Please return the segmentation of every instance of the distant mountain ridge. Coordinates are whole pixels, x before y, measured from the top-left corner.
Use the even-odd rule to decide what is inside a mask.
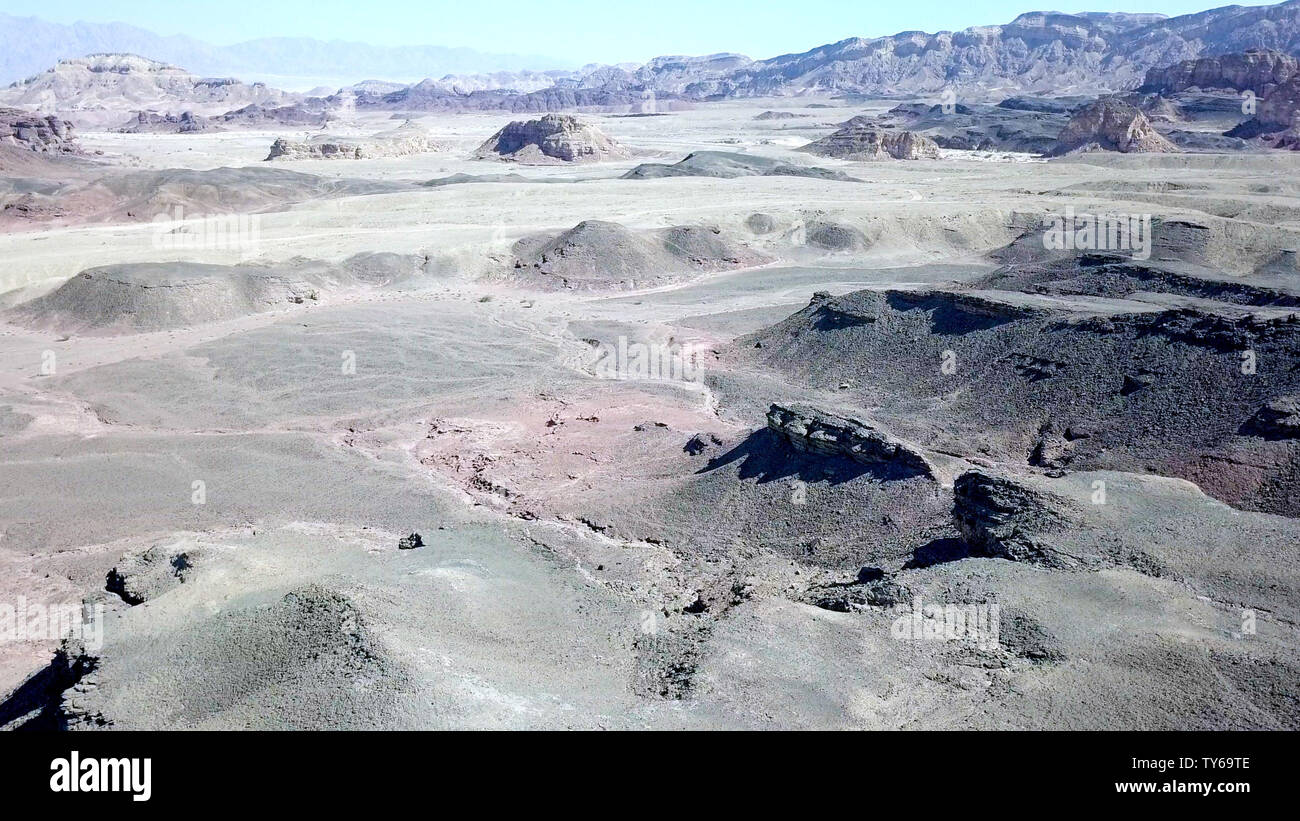
[[[912,31],[876,38],[849,38],[804,52],[760,60],[737,54],[658,57],[642,65],[588,66],[581,69],[466,68],[477,60],[533,60],[526,57],[491,55],[434,47],[394,49],[292,38],[257,40],[222,49],[185,38],[161,38],[128,25],[52,27],[73,30],[78,43],[138,39],[130,51],[204,75],[235,75],[254,80],[288,60],[299,72],[328,67],[335,73],[352,72],[339,86],[351,86],[329,102],[392,110],[497,110],[541,112],[586,108],[625,109],[646,112],[670,110],[679,102],[772,96],[823,95],[931,95],[950,90],[968,99],[1029,93],[1048,96],[1091,95],[1135,89],[1150,70],[1201,58],[1265,49],[1300,56],[1300,0],[1269,6],[1230,6],[1169,18],[1157,14],[1028,12],[1005,24],[931,33]],[[24,38],[9,54],[1,47],[15,36],[7,26],[14,21],[40,27],[49,24],[0,16],[0,62],[33,59],[29,51],[38,40]],[[357,79],[389,80],[397,70],[417,66],[422,81],[395,87],[383,82],[356,83]],[[466,61],[445,72],[430,65],[438,60],[455,62],[458,54]]]
[[[1203,56],[1267,49],[1300,55],[1300,0],[1270,6],[1231,6],[1170,18],[1154,14],[1028,12],[1005,25],[975,27],[956,32],[906,32],[874,39],[851,38],[801,53],[752,62],[722,76],[702,76],[691,80],[668,71],[653,71],[652,90],[700,99],[819,93],[900,94],[959,90],[1040,92],[1061,95],[1123,90],[1138,86],[1149,69]]]
[[[142,28],[122,23],[95,23],[55,24],[35,18],[0,14],[0,85],[21,81],[51,67],[60,60],[100,53],[137,54],[208,76],[233,76],[303,89],[324,83],[336,87],[370,77],[409,82],[432,76],[573,68],[567,60],[546,56],[489,53],[467,48],[436,46],[383,47],[342,41],[324,41],[307,38],[263,38],[221,47],[185,36],[162,36]]]
[[[1029,93],[1050,96],[1091,96],[1137,88],[1149,70],[1203,57],[1264,49],[1300,55],[1300,0],[1272,6],[1246,7],[1232,6],[1171,18],[1156,14],[1027,12],[1006,25],[974,27],[957,32],[906,32],[874,39],[851,38],[804,52],[759,61],[737,54],[657,58],[639,67],[599,67],[558,79],[553,87],[540,89],[466,88],[455,94],[442,84],[357,95],[357,106],[398,110],[507,110],[517,112],[541,112],[590,108],[670,111],[679,102],[774,96],[857,94],[875,96],[934,94],[949,90],[968,99]]]

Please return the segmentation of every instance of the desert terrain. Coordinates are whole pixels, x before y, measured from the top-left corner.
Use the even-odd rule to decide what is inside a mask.
[[[919,93],[908,99],[816,93],[549,115],[332,106],[321,122],[259,110],[213,125],[233,107],[292,104],[263,89],[257,98],[214,101],[193,133],[176,113],[85,117],[72,152],[0,149],[0,601],[102,607],[102,641],[45,637],[0,643],[0,726],[16,729],[1296,729],[1300,719],[1300,151],[1219,135],[1248,117],[1197,97],[1203,115],[1157,131],[1149,99],[1128,144],[1077,151],[1104,130],[1079,107],[1033,110]],[[1136,232],[1125,247],[1052,242],[1053,218],[1121,215]],[[993,614],[995,635],[917,636],[932,605]]]

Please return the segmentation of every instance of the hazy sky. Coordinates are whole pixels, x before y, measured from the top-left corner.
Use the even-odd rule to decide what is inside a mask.
[[[549,55],[574,63],[636,61],[663,54],[699,54],[733,50],[759,58],[803,50],[852,36],[879,36],[905,30],[953,30],[975,25],[1005,23],[1024,11],[1042,8],[1029,0],[667,0],[499,0],[445,2],[438,0],[209,0],[202,2],[163,0],[0,0],[0,12],[22,16],[35,16],[57,23],[121,21],[166,34],[185,34],[221,45],[264,36],[295,36],[362,41],[382,45],[425,44],[473,47],[480,50]],[[1060,7],[1068,11],[1094,10],[1158,12],[1174,16],[1227,4],[1210,0],[1099,0],[1095,7]]]

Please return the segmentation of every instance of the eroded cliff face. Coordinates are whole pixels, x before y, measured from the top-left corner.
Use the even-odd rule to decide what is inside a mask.
[[[45,153],[70,153],[78,150],[72,123],[53,115],[47,115],[11,108],[0,108],[0,143],[19,148]]]
[[[1139,152],[1174,153],[1180,150],[1155,129],[1145,115],[1135,107],[1116,98],[1104,98],[1077,111],[1062,131],[1051,154],[1057,155],[1084,150],[1106,150],[1127,153]]]
[[[1269,50],[1252,50],[1244,53],[1207,56],[1149,70],[1139,91],[1164,95],[1174,94],[1191,89],[1249,91],[1262,98],[1300,73],[1300,61],[1284,52]]]

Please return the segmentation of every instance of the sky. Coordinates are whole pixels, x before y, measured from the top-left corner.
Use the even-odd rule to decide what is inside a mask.
[[[459,45],[483,51],[552,56],[568,63],[642,61],[658,55],[739,52],[759,59],[802,50],[854,36],[880,36],[907,30],[956,30],[970,26],[1005,23],[1024,11],[1046,9],[1027,0],[711,0],[426,0],[212,0],[194,3],[181,0],[0,0],[0,12],[18,16],[35,16],[51,22],[126,22],[164,35],[185,34],[220,46],[266,36],[298,36],[366,42],[377,45]],[[1212,0],[1098,0],[1095,6],[1058,6],[1058,10],[1151,12],[1178,15],[1229,4]]]

